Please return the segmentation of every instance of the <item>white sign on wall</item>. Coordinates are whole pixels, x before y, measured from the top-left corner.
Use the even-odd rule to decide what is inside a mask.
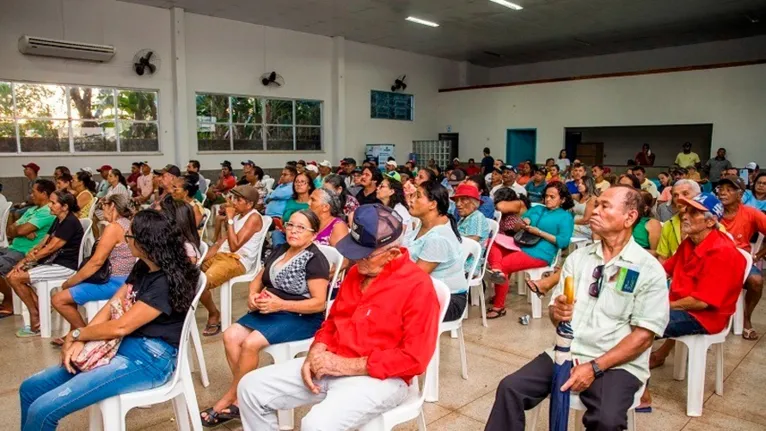
[[[210,116],[197,116],[197,125],[198,123],[197,132],[215,132],[215,127],[216,117]]]

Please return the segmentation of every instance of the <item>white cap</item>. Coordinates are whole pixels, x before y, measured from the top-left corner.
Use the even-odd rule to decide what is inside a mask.
[[[398,166],[396,161],[392,160],[391,161],[387,161],[386,164],[387,165]]]
[[[81,170],[92,174],[93,173],[93,169],[89,167],[83,167],[85,168],[81,168]]]
[[[323,160],[323,161],[319,163],[319,166],[328,167],[330,167],[331,169],[332,165],[331,162],[327,160]]]
[[[318,173],[318,169],[317,166],[313,165],[306,165],[305,170],[306,170],[310,171],[314,173]]]
[[[750,162],[745,165],[746,170],[747,169],[752,170],[758,169],[757,168],[758,165],[754,162]]]

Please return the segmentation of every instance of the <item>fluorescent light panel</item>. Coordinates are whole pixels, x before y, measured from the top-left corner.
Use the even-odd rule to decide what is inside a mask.
[[[408,21],[424,25],[431,27],[439,27],[439,24],[434,22],[429,21],[418,18],[416,17],[410,16],[405,19]]]
[[[521,10],[524,8],[523,7],[514,3],[504,0],[489,0],[492,2],[496,3],[514,10]]]

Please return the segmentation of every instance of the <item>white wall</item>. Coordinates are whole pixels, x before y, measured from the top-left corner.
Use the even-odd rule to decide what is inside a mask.
[[[538,140],[537,149],[537,161],[542,162],[548,157],[555,157],[563,146],[565,127],[689,124],[713,123],[712,147],[726,146],[731,162],[740,166],[752,160],[766,166],[766,154],[763,150],[766,137],[766,85],[763,78],[766,74],[766,65],[752,66],[661,74],[528,85],[440,93],[438,100],[439,131],[444,131],[449,124],[454,132],[460,133],[460,142],[476,145],[471,156],[480,157],[482,146],[489,146],[496,156],[506,158],[506,129],[511,128],[536,128]]]
[[[755,60],[766,58],[766,36],[753,37],[706,43],[649,50],[535,63],[489,69],[488,83],[493,84],[588,75],[637,71]],[[470,85],[480,85],[482,82],[474,82]]]

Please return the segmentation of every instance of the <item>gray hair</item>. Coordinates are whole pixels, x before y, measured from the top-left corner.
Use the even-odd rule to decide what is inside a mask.
[[[699,184],[695,181],[688,179],[680,179],[673,184],[673,188],[677,187],[675,186],[688,185],[691,189],[694,197],[701,193],[701,190]]]
[[[104,202],[113,204],[117,213],[122,217],[129,218],[133,215],[130,207],[130,202],[129,198],[125,195],[121,194],[113,194],[104,197]]]
[[[316,191],[320,191],[321,199],[322,204],[327,204],[330,209],[330,214],[334,217],[343,217],[343,207],[341,204],[339,194],[333,190],[324,188],[320,188]]]
[[[713,214],[709,211],[705,211],[703,215],[705,220],[712,219],[715,223],[713,229],[715,230],[719,229],[719,219]]]

